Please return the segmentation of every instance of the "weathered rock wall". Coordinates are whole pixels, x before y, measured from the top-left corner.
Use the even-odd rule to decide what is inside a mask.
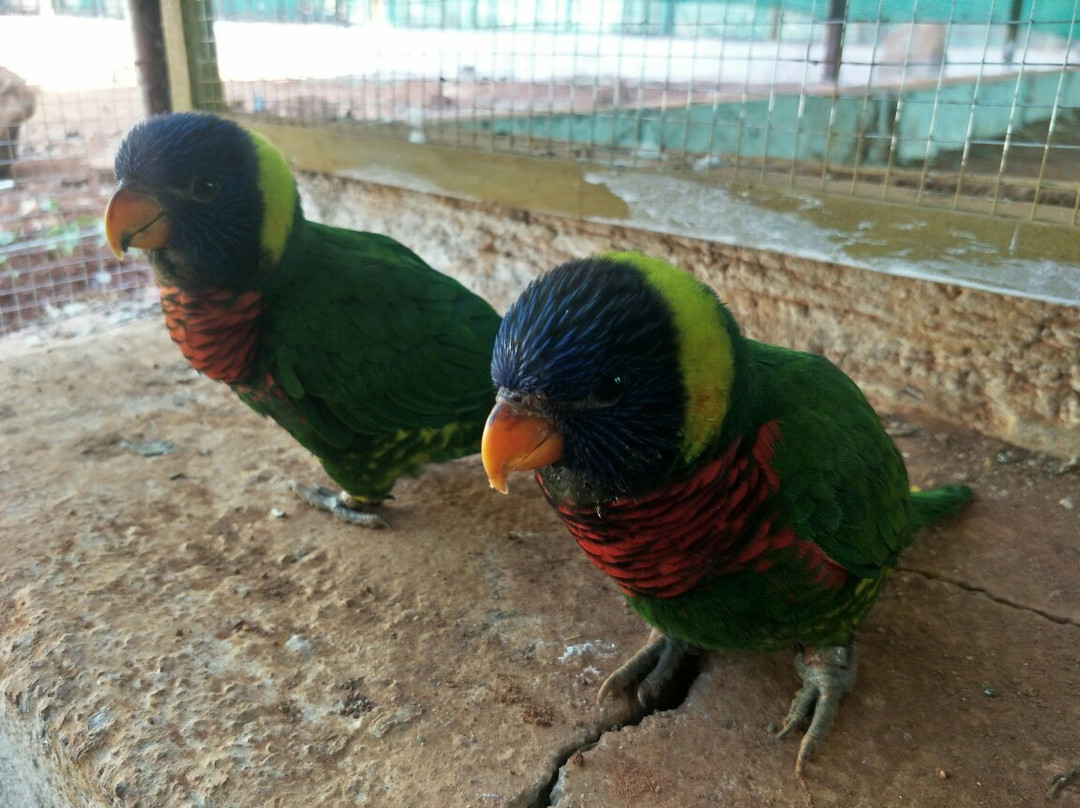
[[[853,376],[877,407],[932,414],[1027,447],[1066,456],[1080,454],[1080,308],[865,270],[741,245],[730,245],[624,226],[528,212],[357,181],[307,173],[301,183],[309,216],[332,224],[387,233],[413,248],[434,266],[461,279],[504,309],[532,277],[570,258],[613,249],[635,249],[665,258],[708,280],[730,306],[746,333],[754,338],[825,354]]]

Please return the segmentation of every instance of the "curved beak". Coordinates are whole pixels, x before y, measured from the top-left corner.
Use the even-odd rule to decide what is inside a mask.
[[[122,259],[124,251],[130,247],[146,249],[160,249],[167,244],[170,233],[169,219],[162,207],[152,198],[121,184],[109,202],[105,216],[105,227],[107,239],[110,247],[118,259]]]
[[[506,479],[509,472],[530,470],[553,463],[562,457],[564,444],[563,437],[548,419],[538,414],[500,400],[496,404],[489,415],[483,435],[481,449],[483,463],[491,486],[498,491],[505,494],[508,490]]]

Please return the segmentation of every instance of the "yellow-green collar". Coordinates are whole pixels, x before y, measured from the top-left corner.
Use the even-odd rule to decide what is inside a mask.
[[[633,264],[667,302],[673,318],[679,346],[679,361],[686,398],[686,413],[681,451],[686,463],[696,459],[719,433],[729,406],[734,368],[734,356],[731,338],[725,324],[722,304],[708,286],[688,273],[661,259],[651,258],[636,252],[606,253],[605,258]]]
[[[262,252],[262,268],[273,267],[280,261],[293,225],[298,197],[298,192],[294,176],[281,152],[261,135],[248,131],[256,150],[259,172],[258,183],[264,206],[264,210],[260,241]]]

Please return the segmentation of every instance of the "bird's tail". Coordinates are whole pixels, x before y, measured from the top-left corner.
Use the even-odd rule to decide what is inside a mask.
[[[966,485],[949,485],[924,491],[913,487],[910,499],[910,518],[913,529],[918,530],[946,516],[956,512],[973,497],[973,491]]]

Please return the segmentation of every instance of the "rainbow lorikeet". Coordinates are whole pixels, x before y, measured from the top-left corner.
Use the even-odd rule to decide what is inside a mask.
[[[636,694],[645,707],[655,702],[685,653],[699,649],[801,649],[795,663],[803,681],[779,734],[783,736],[811,718],[796,759],[798,772],[830,727],[841,697],[854,685],[856,664],[855,630],[866,616],[891,566],[918,527],[956,509],[972,496],[962,485],[911,494],[902,457],[857,386],[825,358],[746,339],[712,289],[671,264],[632,252],[570,261],[531,283],[505,315],[494,348],[491,373],[499,391],[484,434],[482,454],[491,485],[504,492],[510,471],[534,469],[542,491],[592,562],[615,579],[632,607],[655,629],[649,643],[602,685],[600,698],[643,678]]]
[[[114,163],[119,186],[106,209],[106,236],[118,257],[130,246],[146,250],[158,283],[168,331],[192,366],[204,374],[229,385],[253,410],[276,421],[316,456],[344,492],[295,486],[304,499],[348,521],[368,526],[385,526],[385,521],[371,509],[386,497],[398,476],[416,474],[424,464],[477,452],[486,414],[494,399],[487,365],[500,317],[486,302],[391,238],[322,225],[305,220],[295,179],[281,153],[263,137],[231,121],[209,114],[181,113],[153,117],[135,126],[122,141]]]

